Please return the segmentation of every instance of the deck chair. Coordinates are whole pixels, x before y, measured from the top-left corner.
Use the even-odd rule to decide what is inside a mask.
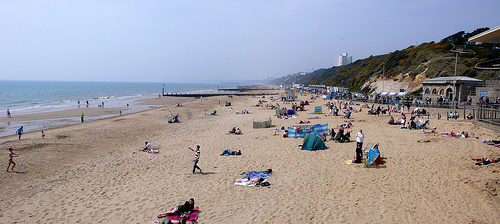
[[[380,152],[378,148],[378,144],[377,143],[374,147],[369,150],[369,153],[367,158],[365,162],[364,161],[365,167],[378,167],[376,166],[382,163],[382,161],[380,157]]]

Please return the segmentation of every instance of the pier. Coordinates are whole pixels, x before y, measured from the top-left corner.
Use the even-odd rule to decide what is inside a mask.
[[[258,91],[274,90],[277,89],[273,86],[237,86],[239,87],[227,88],[218,88],[219,92],[201,93],[165,93],[163,88],[161,95],[165,97],[189,97],[198,98],[202,97],[221,96],[233,95],[234,96],[251,96],[274,95],[278,95],[277,91],[273,93],[263,92],[255,92]]]
[[[235,93],[230,93],[218,92],[216,93],[163,93],[163,96],[166,97],[191,97],[198,98],[202,97],[221,96],[225,96],[229,95],[238,96],[253,96],[272,95],[277,95],[277,93],[243,93],[239,92]]]

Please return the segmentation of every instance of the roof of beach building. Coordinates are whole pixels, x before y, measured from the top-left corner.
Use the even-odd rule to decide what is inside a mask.
[[[500,26],[498,26],[496,27],[488,30],[478,34],[468,39],[469,42],[474,42],[493,43],[500,43]]]
[[[455,80],[458,82],[483,82],[483,80],[462,76],[459,76],[455,77],[441,77],[425,80],[424,79],[423,83],[443,83],[452,82]]]

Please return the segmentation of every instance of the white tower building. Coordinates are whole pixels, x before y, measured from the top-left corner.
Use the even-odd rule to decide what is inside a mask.
[[[334,66],[340,66],[347,65],[352,63],[352,56],[348,56],[348,53],[344,53],[340,55],[339,56],[334,58]]]

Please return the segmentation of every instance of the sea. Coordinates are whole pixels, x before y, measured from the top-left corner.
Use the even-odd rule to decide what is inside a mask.
[[[7,109],[9,109],[12,116],[45,112],[50,112],[78,108],[79,103],[81,107],[86,107],[88,101],[89,107],[97,107],[104,102],[105,108],[124,107],[128,104],[132,106],[127,109],[126,113],[133,113],[145,110],[151,109],[151,105],[140,105],[133,103],[138,100],[158,97],[162,94],[163,88],[165,93],[169,92],[174,93],[204,93],[217,92],[218,87],[223,88],[236,87],[237,83],[225,84],[181,83],[137,82],[101,82],[79,81],[16,81],[0,80],[0,109],[4,114],[0,116],[7,116]],[[19,126],[24,126],[24,132],[40,130],[74,124],[80,122],[78,117],[74,118],[52,119],[31,121],[13,122],[0,122],[0,136],[13,135]],[[115,115],[104,115],[96,117],[89,117],[85,120],[95,120],[109,117]]]

